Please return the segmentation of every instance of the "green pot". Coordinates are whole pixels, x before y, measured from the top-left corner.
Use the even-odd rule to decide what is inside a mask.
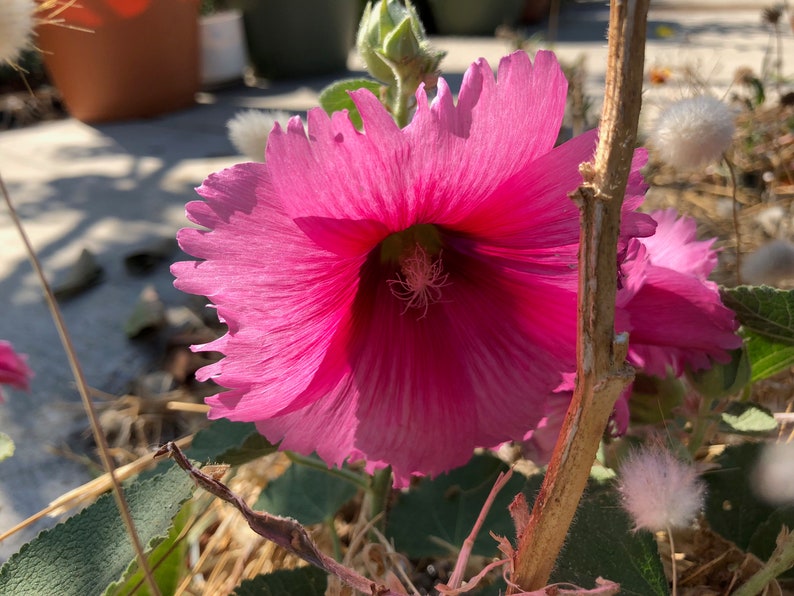
[[[438,33],[444,35],[452,35],[493,36],[496,28],[502,24],[513,25],[518,22],[523,9],[525,0],[428,0],[434,18]]]
[[[250,61],[258,75],[267,78],[290,78],[337,73],[346,69],[348,55],[354,43],[356,26],[360,8],[358,0],[296,0],[274,2],[267,0],[254,0],[243,6],[244,25]]]

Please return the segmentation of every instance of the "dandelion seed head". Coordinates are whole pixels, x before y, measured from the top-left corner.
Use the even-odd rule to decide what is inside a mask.
[[[735,128],[731,112],[727,105],[715,98],[703,95],[697,97],[676,101],[661,112],[650,135],[650,141],[662,160],[672,166],[681,169],[693,169],[720,159],[731,143]]]
[[[33,0],[3,0],[0,4],[0,62],[5,61],[12,64],[19,58],[20,53],[30,45],[30,40],[34,24],[34,14],[36,6]]]
[[[630,455],[620,468],[620,477],[619,490],[622,496],[623,505],[634,521],[636,530],[645,529],[654,532],[671,528],[685,527],[691,523],[703,505],[705,489],[694,468],[677,459],[669,451],[656,447],[639,450]]]
[[[270,133],[276,122],[286,123],[290,116],[287,112],[276,111],[247,110],[238,113],[227,122],[227,129],[230,140],[239,153],[254,161],[262,162],[265,158],[265,151]]]
[[[761,455],[754,473],[755,491],[761,498],[773,505],[789,505],[794,504],[794,443],[774,443],[766,446]]]

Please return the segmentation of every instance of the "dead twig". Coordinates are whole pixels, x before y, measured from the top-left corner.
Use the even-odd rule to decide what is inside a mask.
[[[338,577],[345,583],[355,589],[373,596],[400,596],[400,594],[361,575],[339,563],[319,550],[303,527],[295,520],[252,510],[243,499],[230,490],[227,486],[193,466],[174,442],[168,442],[154,454],[155,458],[165,456],[172,458],[178,466],[187,472],[199,487],[234,506],[243,515],[251,529],[256,533],[305,561]]]

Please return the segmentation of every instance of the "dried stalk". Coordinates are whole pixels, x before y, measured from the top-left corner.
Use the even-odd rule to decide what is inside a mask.
[[[154,458],[167,456],[173,459],[178,466],[187,472],[199,487],[234,506],[245,518],[249,526],[254,532],[307,562],[338,577],[347,585],[361,592],[375,596],[401,596],[389,588],[372,580],[366,578],[339,563],[319,550],[306,531],[296,520],[255,511],[250,508],[241,497],[232,492],[227,486],[193,466],[174,442],[169,442],[154,454]]]
[[[6,203],[13,222],[25,247],[32,265],[40,281],[49,309],[68,359],[98,450],[103,466],[109,476],[118,508],[134,549],[138,563],[145,576],[147,584],[153,595],[159,596],[160,592],[145,555],[145,550],[138,535],[113,462],[105,435],[100,425],[96,409],[90,397],[88,386],[81,366],[53,292],[44,274],[41,264],[18,216],[1,175],[0,178],[0,191]]]
[[[646,23],[649,0],[611,0],[606,88],[599,140],[594,163],[582,165],[583,185],[572,195],[581,210],[577,338],[577,381],[575,391],[542,486],[526,529],[519,537],[510,592],[538,590],[547,584],[583,491],[602,436],[615,402],[632,378],[633,370],[625,362],[628,345],[626,335],[615,337],[614,324],[617,270],[617,245],[622,204],[634,150],[641,99]]]

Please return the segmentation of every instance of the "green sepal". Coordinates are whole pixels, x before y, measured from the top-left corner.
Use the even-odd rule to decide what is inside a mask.
[[[363,88],[369,90],[378,97],[379,96],[382,85],[376,81],[368,79],[347,79],[336,82],[324,88],[320,94],[319,99],[320,106],[330,115],[337,111],[348,110],[348,116],[353,124],[357,129],[361,130],[363,126],[362,120],[357,108],[348,92]]]
[[[712,368],[694,372],[687,370],[686,375],[691,385],[703,396],[713,399],[717,399],[738,393],[751,379],[751,368],[750,359],[745,348],[741,347],[731,352],[731,361],[725,364],[713,363]]]

